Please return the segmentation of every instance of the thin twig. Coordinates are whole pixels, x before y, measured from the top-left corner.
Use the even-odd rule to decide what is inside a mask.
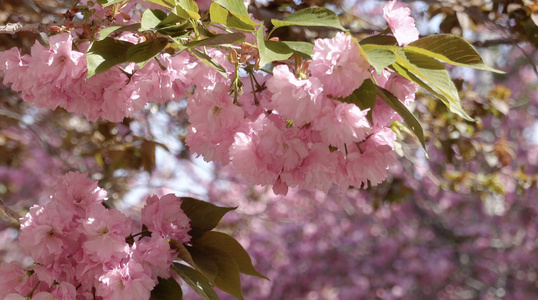
[[[80,21],[71,22],[59,23],[50,23],[46,24],[38,23],[33,24],[15,23],[9,23],[5,25],[0,26],[0,34],[14,34],[18,32],[47,33],[48,34],[60,30],[63,28],[80,28],[86,25],[95,26],[104,26],[123,25],[107,19],[102,20]]]
[[[6,205],[4,203],[1,199],[0,202],[0,210],[9,220],[15,224],[20,224],[19,220],[20,216],[14,211]]]

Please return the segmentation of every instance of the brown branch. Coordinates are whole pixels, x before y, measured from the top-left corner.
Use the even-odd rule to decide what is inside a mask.
[[[33,24],[13,23],[9,23],[5,25],[0,26],[0,34],[14,34],[18,32],[22,32],[43,33],[49,34],[53,32],[57,32],[67,28],[80,28],[86,25],[93,26],[108,26],[123,25],[107,19],[102,20],[82,21],[59,23],[53,23],[45,24],[39,23]]]
[[[19,220],[20,216],[14,211],[11,209],[0,200],[0,211],[9,219],[10,223],[17,224],[17,225],[20,224]]]

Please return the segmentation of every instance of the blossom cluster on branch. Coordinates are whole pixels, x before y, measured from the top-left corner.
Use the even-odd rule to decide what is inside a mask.
[[[424,134],[420,124],[408,108],[420,86],[439,98],[454,112],[467,119],[471,119],[462,109],[458,93],[441,61],[456,65],[496,71],[486,66],[475,49],[460,37],[441,35],[419,39],[409,8],[395,0],[385,3],[384,14],[389,30],[358,41],[348,33],[339,32],[333,38],[317,39],[312,43],[280,40],[271,36],[275,29],[288,26],[324,26],[344,30],[333,10],[320,7],[296,11],[283,20],[272,20],[273,28],[267,33],[263,23],[251,18],[242,0],[217,0],[203,9],[192,0],[179,1],[161,0],[139,1],[100,0],[80,2],[75,9],[83,12],[85,20],[105,19],[115,26],[87,25],[58,27],[45,46],[36,41],[28,55],[15,48],[0,53],[0,70],[4,75],[4,84],[21,93],[22,100],[39,107],[62,108],[93,121],[100,119],[119,123],[150,103],[163,104],[168,101],[185,101],[189,124],[185,141],[191,151],[210,161],[231,166],[252,183],[271,186],[276,194],[287,194],[289,187],[313,188],[326,192],[333,186],[364,188],[377,185],[386,179],[388,169],[396,160],[394,142],[397,136],[391,128],[393,121],[404,121],[424,146]],[[239,243],[226,234],[211,231],[230,208],[217,207],[198,200],[173,196],[149,197],[141,213],[142,232],[133,236],[130,219],[115,209],[107,209],[103,204],[106,194],[84,175],[70,172],[58,181],[57,189],[46,206],[33,206],[21,222],[20,242],[36,263],[26,269],[19,263],[3,263],[0,268],[7,270],[0,281],[11,288],[2,291],[8,299],[46,299],[56,297],[62,299],[149,299],[154,293],[169,292],[174,296],[181,295],[181,288],[171,274],[179,274],[203,299],[216,299],[214,286],[242,300],[240,273],[266,278],[252,266],[250,258]],[[141,15],[135,13],[135,2],[148,7]],[[185,264],[174,263],[176,258]]]
[[[32,257],[34,264],[25,268],[20,262],[0,263],[0,298],[5,299],[76,299],[95,299],[95,297],[106,299],[149,299],[152,290],[158,282],[158,278],[166,279],[173,275],[170,266],[177,255],[177,250],[171,249],[168,239],[173,239],[182,243],[190,242],[190,221],[181,208],[181,199],[172,194],[161,197],[148,197],[147,203],[141,211],[143,230],[138,234],[133,234],[132,220],[116,209],[107,209],[103,203],[107,196],[106,191],[98,187],[96,181],[86,179],[86,174],[71,172],[59,179],[53,195],[45,206],[34,205],[21,220],[20,246]]]
[[[349,35],[338,33],[333,39],[317,39],[313,45],[312,59],[292,66],[285,64],[276,66],[270,75],[253,70],[251,57],[258,55],[234,52],[235,58],[220,49],[206,49],[207,55],[222,65],[227,78],[185,50],[174,56],[164,52],[142,66],[130,63],[120,68],[113,68],[89,77],[85,54],[90,46],[88,42],[78,43],[78,32],[51,35],[48,48],[36,42],[30,53],[22,56],[17,48],[0,53],[0,70],[5,72],[4,84],[21,93],[24,100],[34,105],[53,109],[60,107],[94,121],[99,118],[117,123],[149,104],[183,100],[187,96],[187,110],[191,124],[186,140],[188,146],[206,160],[232,165],[255,184],[273,185],[275,193],[286,194],[289,187],[315,188],[326,191],[335,183],[342,188],[375,186],[385,179],[387,169],[396,160],[393,143],[396,137],[390,128],[391,121],[399,119],[393,109],[381,101],[371,108],[361,109],[354,104],[338,100],[349,96],[367,80],[375,78],[377,85],[386,89],[408,104],[417,90],[417,85],[394,72],[384,71],[379,75],[360,52],[358,43]],[[405,4],[393,1],[385,5],[385,17],[400,44],[407,44],[419,37]],[[123,32],[114,41],[138,45],[151,40],[135,32]],[[123,15],[133,9],[132,5],[122,6]],[[374,116],[368,120],[367,113]],[[104,15],[106,10],[98,9]]]

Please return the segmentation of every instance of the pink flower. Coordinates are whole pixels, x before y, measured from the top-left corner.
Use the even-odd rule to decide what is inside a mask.
[[[367,188],[369,183],[372,186],[377,185],[386,179],[388,168],[396,162],[396,155],[394,151],[393,142],[397,136],[389,128],[385,128],[380,131],[371,135],[367,140],[360,145],[360,150],[356,147],[348,147],[348,153],[346,157],[347,165],[347,172],[349,176],[350,184],[358,188],[362,187]]]
[[[14,47],[6,51],[0,52],[0,71],[3,71],[3,75],[4,77],[3,82],[5,85],[12,84],[11,88],[15,91],[22,91],[24,79],[27,73],[28,65],[32,58],[28,55],[25,55],[21,57],[19,49]]]
[[[32,298],[32,300],[54,300],[59,299],[49,292],[43,291],[42,292],[36,293]]]
[[[304,80],[297,79],[293,73],[289,69],[286,65],[278,65],[273,70],[273,77],[267,81],[267,87],[272,94],[272,104],[274,109],[287,120],[291,120],[295,126],[300,127],[315,120],[318,116],[321,110],[321,106],[324,99],[321,94],[323,89],[321,81],[314,76]]]
[[[387,104],[383,100],[378,97],[375,104],[372,115],[375,128],[380,128],[384,127],[389,126],[392,121],[396,121],[401,120],[400,116]]]
[[[12,294],[8,294],[4,299],[5,300],[24,300],[28,299],[26,297],[16,293],[10,293]]]
[[[319,130],[323,142],[338,148],[343,149],[345,144],[349,144],[362,141],[371,127],[366,117],[368,110],[363,111],[354,104],[339,102],[341,101],[333,101],[328,103],[324,107],[318,122],[314,123],[314,129]]]
[[[415,95],[418,91],[418,86],[416,83],[412,82],[396,73],[392,73],[388,80],[385,84],[385,89],[389,90],[390,92],[404,103],[404,105],[408,106],[410,101],[414,101]]]
[[[102,206],[102,202],[107,199],[107,192],[97,186],[97,181],[91,180],[87,178],[87,173],[69,172],[59,179],[57,183],[56,191],[53,196],[54,200],[58,202],[61,208],[65,210],[71,210],[76,211],[78,215],[77,217],[84,217],[95,205]]]
[[[187,96],[191,83],[188,74],[194,68],[195,64],[191,62],[189,54],[186,51],[174,56],[167,54],[159,54],[157,57],[159,64],[153,59],[141,69],[136,71],[133,75],[128,85],[130,89],[134,90],[137,96],[141,98],[146,102],[163,103],[167,101],[178,101]],[[165,69],[161,69],[162,65]]]
[[[229,95],[229,86],[223,83],[218,82],[213,85],[205,88],[198,87],[193,96],[188,99],[187,112],[191,124],[186,141],[192,151],[203,155],[206,161],[212,160],[226,165],[229,161],[228,148],[232,145],[235,133],[243,126],[245,121],[243,110],[238,106],[233,103],[233,97]]]
[[[50,203],[45,207],[41,207],[37,205],[32,206],[27,214],[21,220],[21,234],[19,238],[21,247],[29,252],[34,260],[38,263],[43,264],[51,264],[56,256],[62,254],[66,247],[64,239],[68,231],[67,227],[72,218],[62,216],[58,210],[54,209],[55,203]]]
[[[191,238],[188,233],[190,230],[190,219],[185,214],[181,208],[181,199],[173,194],[169,194],[161,197],[151,196],[146,199],[146,205],[142,208],[141,215],[141,222],[153,233],[158,234],[164,237],[169,237],[184,243],[188,242]]]
[[[36,274],[40,281],[44,282],[51,286],[56,282],[68,282],[73,284],[77,284],[75,267],[76,263],[71,254],[77,252],[80,248],[80,244],[76,243],[78,244],[73,244],[60,255],[55,256],[53,262],[46,264],[36,264],[33,268]]]
[[[323,143],[316,143],[311,148],[307,157],[305,158],[300,166],[292,170],[282,172],[281,177],[282,182],[291,187],[314,188],[327,192],[333,184],[337,169],[337,152],[330,152],[329,146]]]
[[[233,142],[234,141],[233,136],[211,136],[207,133],[192,126],[189,127],[187,136],[185,141],[192,153],[198,153],[197,157],[201,155],[206,162],[215,162],[226,166],[230,160],[229,153],[229,149]]]
[[[82,246],[85,254],[94,257],[93,261],[105,263],[117,261],[127,256],[128,245],[124,240],[131,232],[131,220],[119,211],[114,209],[107,209],[102,206],[95,206],[86,219],[82,221],[82,231],[86,238]]]
[[[403,3],[396,0],[391,0],[384,5],[383,10],[383,16],[388,23],[389,27],[396,38],[400,46],[405,46],[419,38],[419,32],[415,25],[415,20],[410,16],[411,12],[409,8]]]
[[[38,280],[36,276],[31,276],[23,267],[20,263],[16,262],[12,262],[8,263],[4,262],[0,262],[0,299],[9,299],[5,297],[12,293],[18,293],[26,295],[31,291],[36,284]]]
[[[138,300],[146,300],[150,298],[151,291],[155,285],[155,283],[148,273],[146,273],[142,265],[130,259],[125,265],[113,269],[107,272],[98,279],[102,283],[97,286],[96,294],[101,297],[108,300],[121,300],[125,299]]]
[[[40,75],[45,77],[47,81],[51,82],[57,87],[67,87],[71,85],[73,80],[77,80],[84,76],[85,76],[86,64],[85,55],[80,52],[72,50],[73,37],[68,33],[63,33],[49,37],[49,43],[50,47],[48,51],[41,51],[39,56],[33,56],[34,61],[40,60],[41,66],[35,66],[43,69],[39,71]]]
[[[352,40],[352,37],[340,31],[333,39],[317,39],[315,42],[314,50],[310,67],[313,76],[319,79],[323,84],[323,91],[325,95],[330,95],[334,97],[345,97],[349,95],[362,84],[364,80],[370,77],[369,64],[367,60],[360,54],[358,44]]]
[[[222,83],[216,83],[214,86],[203,89],[198,87],[193,95],[188,101],[187,111],[191,125],[198,130],[202,130],[210,136],[214,136],[232,133],[242,124],[244,118],[244,114],[241,108],[233,103],[233,98],[229,93],[229,86]]]
[[[259,137],[254,133],[248,134],[240,132],[236,134],[234,142],[230,149],[230,155],[232,164],[235,170],[255,184],[272,184],[276,179],[279,172],[272,171],[268,162],[259,155],[258,156]]]
[[[143,266],[145,273],[149,274],[152,279],[157,283],[157,277],[168,278],[171,276],[170,270],[171,272],[170,266],[177,255],[176,252],[171,249],[167,239],[156,233],[152,233],[151,239],[147,238],[135,242],[132,248],[131,259],[139,263]]]

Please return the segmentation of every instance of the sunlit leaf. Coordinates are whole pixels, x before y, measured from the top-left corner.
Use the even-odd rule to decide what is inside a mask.
[[[176,0],[176,5],[177,3],[176,9],[181,10],[187,14],[187,18],[191,18],[195,20],[199,20],[200,19],[199,10],[198,6],[196,2],[192,0]]]
[[[289,58],[293,55],[293,50],[288,47],[287,45],[282,42],[271,41],[265,40],[263,34],[264,30],[264,26],[262,24],[256,33],[260,60],[259,66],[262,68],[268,63],[275,61],[281,60],[285,60]]]
[[[125,0],[98,0],[96,1],[104,7],[106,7],[123,1]]]
[[[251,19],[247,9],[244,4],[243,0],[215,0],[214,2],[219,4],[223,7],[229,11],[238,18],[238,19],[246,24],[253,26],[260,25]]]
[[[102,40],[114,33],[119,33],[125,31],[135,31],[139,29],[140,28],[140,24],[130,24],[132,25],[120,26],[114,26],[108,27],[99,31],[99,36],[98,40]]]
[[[96,74],[104,72],[116,65],[127,62],[127,52],[134,44],[125,41],[121,41],[109,37],[98,41],[94,41],[87,52],[86,58],[87,60],[87,67],[88,71],[87,76],[88,78]]]
[[[247,21],[251,18],[246,19],[246,15],[240,18],[235,15],[231,14],[228,10],[224,8],[216,2],[213,2],[210,7],[210,12],[211,22],[217,24],[221,24],[234,29],[251,32],[255,30],[256,23]]]
[[[144,0],[150,2],[167,7],[174,7],[174,0]]]
[[[231,33],[229,34],[218,34],[208,38],[202,40],[190,42],[185,44],[186,47],[212,46],[215,46],[225,44],[230,44],[239,42],[245,39],[245,35],[241,33]]]
[[[277,20],[275,19],[271,20],[275,28],[297,25],[298,26],[323,26],[336,28],[341,30],[346,31],[346,29],[342,27],[338,17],[332,10],[322,7],[310,7],[305,9],[300,10],[288,16],[282,20]]]
[[[395,37],[393,36],[379,34],[373,36],[367,37],[363,39],[359,42],[361,45],[365,45],[369,44],[374,45],[381,45],[398,46],[398,43]]]
[[[383,69],[393,64],[397,60],[396,56],[392,50],[383,49],[369,48],[368,50],[363,50],[365,57],[372,66],[376,71],[378,75],[382,75]]]
[[[451,79],[443,64],[433,58],[416,53],[405,53],[401,51],[397,53],[397,62],[391,66],[402,76],[418,84],[422,87],[431,92],[437,97],[443,101],[452,112],[457,114],[463,118],[470,121],[474,121],[463,109],[461,105],[461,101],[459,97],[458,91]]]
[[[310,59],[313,52],[313,48],[314,46],[313,44],[308,42],[294,41],[280,41],[287,46],[292,50],[293,50],[294,54],[297,55]]]
[[[444,62],[459,66],[467,67],[489,71],[504,74],[505,72],[494,69],[486,65],[479,54],[469,42],[459,36],[447,34],[437,34],[421,38],[420,39],[409,44],[405,49],[406,52],[414,52],[431,57],[435,58]]]
[[[141,27],[140,29],[141,31],[153,29],[157,27],[167,16],[165,12],[161,10],[148,9],[146,10],[145,10],[141,18]]]

